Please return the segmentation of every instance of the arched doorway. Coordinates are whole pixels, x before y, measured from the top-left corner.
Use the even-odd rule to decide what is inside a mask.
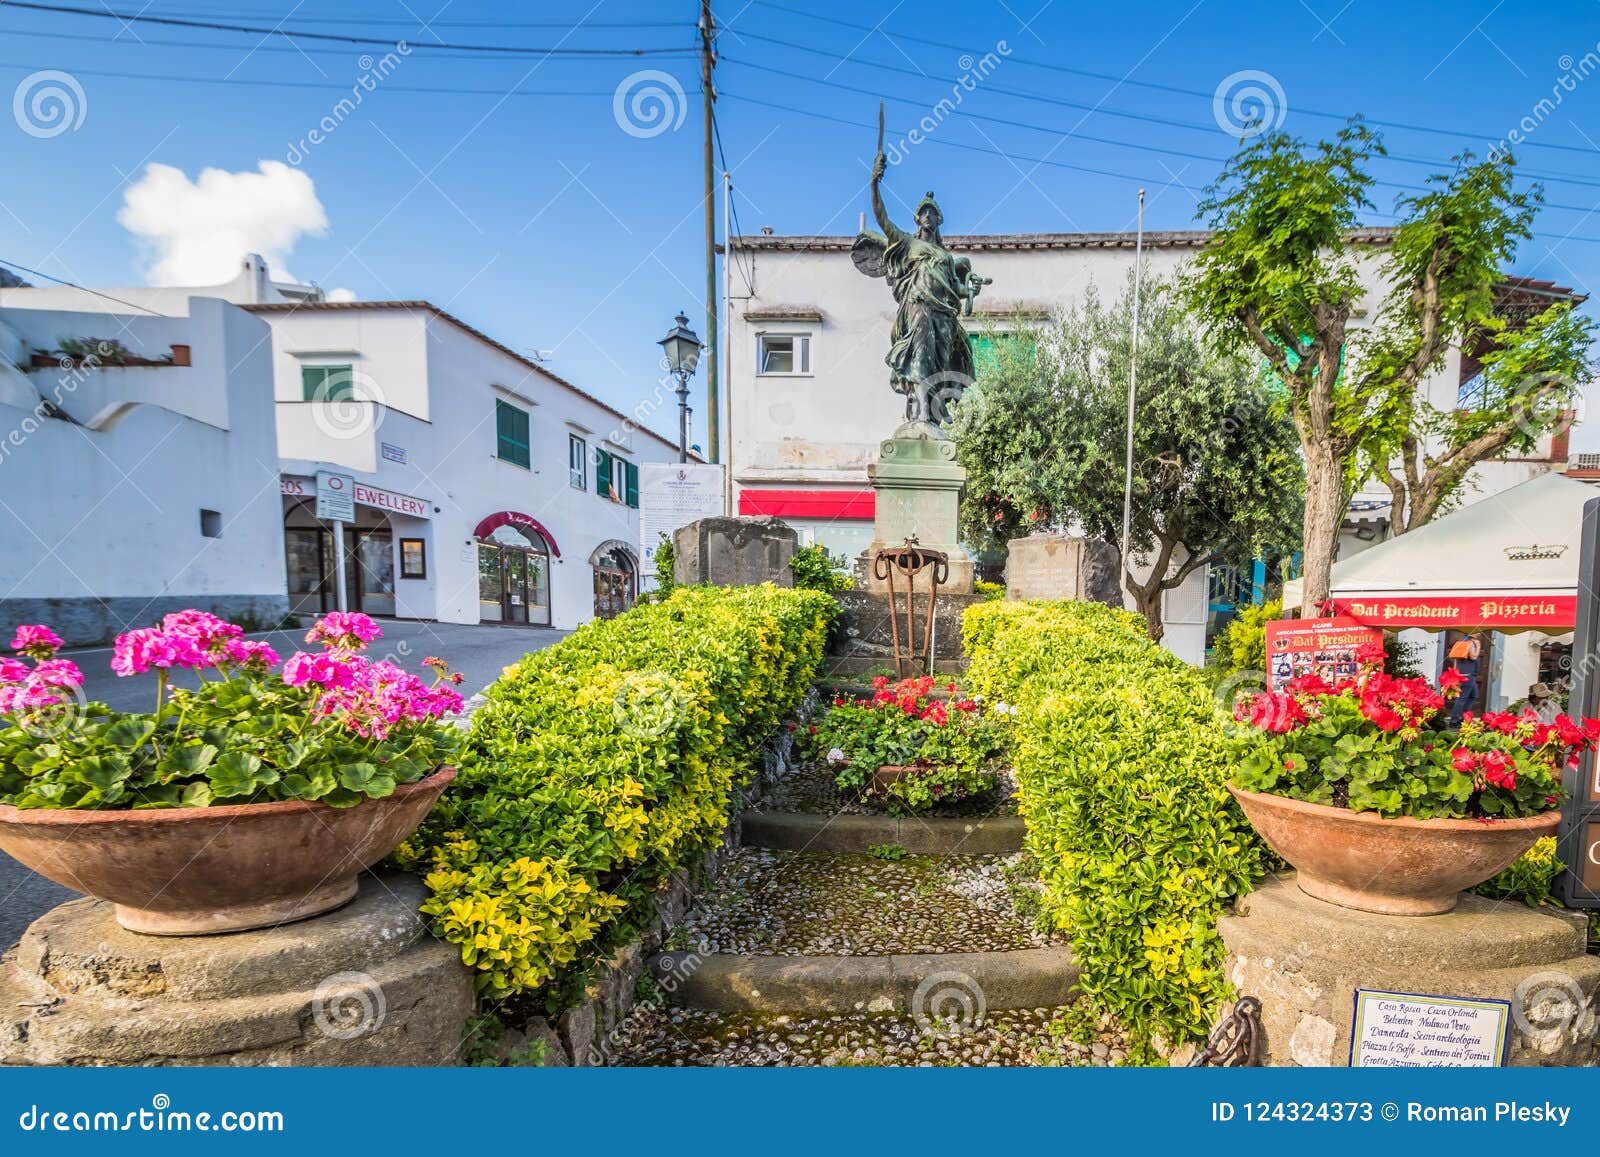
[[[291,613],[313,615],[337,609],[335,544],[331,525],[316,518],[313,499],[286,500],[284,528],[288,593]],[[393,540],[389,519],[369,506],[357,506],[355,522],[345,524],[343,549],[345,553],[345,607],[371,615],[388,616],[395,615],[395,584]]]
[[[594,570],[595,618],[606,619],[613,618],[629,609],[634,603],[637,592],[637,563],[631,549],[620,541],[614,540],[601,544],[589,559]]]
[[[539,532],[526,525],[505,522],[480,535],[478,551],[480,622],[543,626],[551,626],[550,587],[550,546]]]

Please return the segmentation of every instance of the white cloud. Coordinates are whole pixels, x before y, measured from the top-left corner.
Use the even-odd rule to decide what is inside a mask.
[[[335,303],[342,303],[353,302],[357,300],[357,296],[354,291],[347,288],[336,288],[327,292],[325,300]]]
[[[138,239],[147,259],[147,283],[159,286],[208,286],[231,280],[246,253],[260,253],[267,261],[276,280],[293,280],[283,264],[302,236],[321,236],[329,223],[310,176],[281,162],[262,160],[256,172],[205,168],[193,182],[180,169],[152,162],[141,179],[128,188],[117,220]]]

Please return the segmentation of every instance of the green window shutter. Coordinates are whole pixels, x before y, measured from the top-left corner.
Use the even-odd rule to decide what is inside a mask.
[[[302,366],[303,401],[328,402],[353,398],[352,365],[337,366]]]
[[[625,501],[627,506],[634,508],[639,507],[639,475],[637,465],[630,462],[624,464],[626,471],[626,478]]]
[[[529,416],[526,411],[496,399],[497,446],[497,457],[525,468],[532,466],[529,441]]]
[[[605,450],[596,450],[596,493],[603,497],[609,498],[611,493],[612,457]]]

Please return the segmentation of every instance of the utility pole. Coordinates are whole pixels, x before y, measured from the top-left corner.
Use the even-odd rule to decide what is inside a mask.
[[[701,66],[704,118],[703,184],[706,270],[705,311],[708,404],[706,449],[708,460],[713,463],[720,462],[720,436],[718,338],[718,309],[716,275],[716,245],[714,145],[714,104],[715,24],[710,0],[701,0],[700,30],[702,43]]]
[[[1124,500],[1123,504],[1121,549],[1123,570],[1122,584],[1125,590],[1129,582],[1128,574],[1131,557],[1131,503],[1133,484],[1134,427],[1137,389],[1137,361],[1139,350],[1139,334],[1142,280],[1142,255],[1145,190],[1138,190],[1138,204],[1135,270],[1132,321],[1130,372],[1127,400],[1127,416]]]

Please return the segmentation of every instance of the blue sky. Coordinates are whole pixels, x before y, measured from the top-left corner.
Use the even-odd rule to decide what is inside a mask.
[[[703,306],[698,63],[689,55],[531,57],[427,47],[445,44],[606,49],[693,49],[694,0],[559,0],[532,6],[465,0],[245,0],[106,0],[115,11],[407,41],[380,80],[385,47],[140,24],[0,7],[0,96],[12,95],[13,118],[0,117],[0,259],[91,286],[139,284],[160,267],[162,238],[171,270],[259,231],[295,277],[371,298],[428,298],[520,350],[552,350],[552,368],[621,407],[647,393],[658,375],[656,342],[681,307],[696,318]],[[972,90],[888,176],[892,193],[910,202],[936,188],[953,233],[1131,229],[1137,188],[1149,188],[1148,227],[1190,228],[1197,194],[1233,147],[1228,95],[1255,89],[1287,130],[1306,137],[1331,132],[1345,113],[1416,128],[1386,127],[1381,180],[1411,186],[1464,147],[1481,152],[1522,125],[1521,169],[1543,174],[1549,203],[1515,271],[1591,289],[1600,273],[1600,2],[1465,1],[1401,4],[1364,0],[1110,4],[996,0],[949,4],[887,0],[731,0],[715,5],[722,27],[718,118],[742,227],[789,233],[852,232],[865,203],[878,97],[888,99],[890,139],[898,139],[966,74]],[[243,225],[208,216],[233,185],[174,198],[206,168],[257,174],[263,160],[309,176],[327,221],[321,232],[306,199],[272,202],[283,181],[260,181]],[[152,164],[171,166],[187,179],[149,186],[137,237],[117,216]],[[46,69],[67,72],[68,126],[31,104]],[[627,95],[652,87],[666,94],[668,124],[629,121]],[[373,89],[317,144],[307,135],[366,74]],[[1385,185],[1376,198],[1384,211],[1401,189]]]

